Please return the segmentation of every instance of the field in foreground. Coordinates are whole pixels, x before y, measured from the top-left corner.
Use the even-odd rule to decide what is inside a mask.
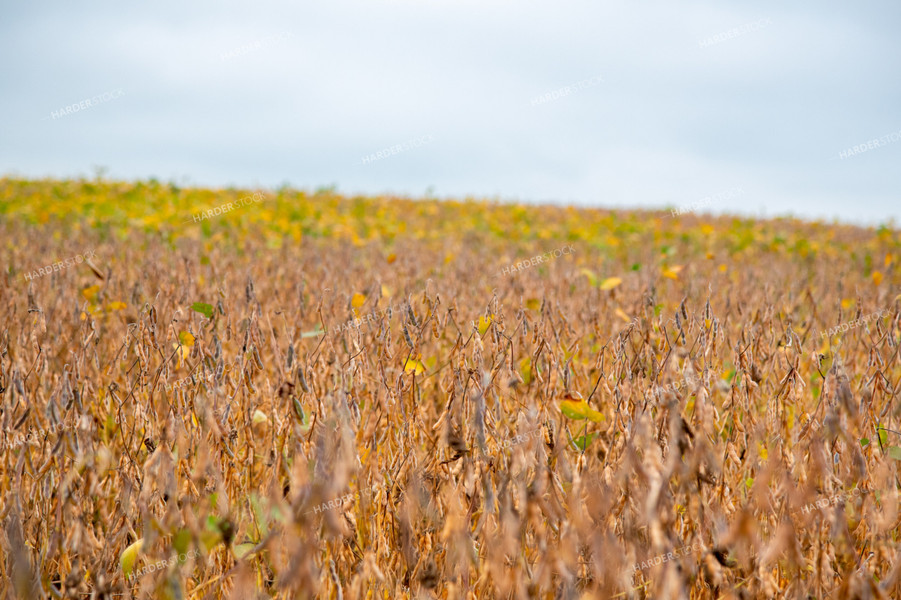
[[[761,221],[686,215],[378,198],[343,198],[330,193],[184,189],[155,182],[0,180],[0,551],[0,594],[23,598],[742,598],[900,598],[901,337],[898,230],[784,220]]]

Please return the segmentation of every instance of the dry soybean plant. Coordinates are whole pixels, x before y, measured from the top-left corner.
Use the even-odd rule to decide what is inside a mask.
[[[786,220],[762,221],[649,213],[335,196],[281,190],[263,203],[185,225],[198,210],[235,201],[250,192],[180,189],[159,183],[0,180],[0,232],[7,269],[0,281],[0,433],[23,444],[0,443],[0,587],[4,597],[36,598],[901,598],[898,469],[901,459],[898,231]],[[22,275],[84,248],[97,249],[90,261],[27,280]],[[565,245],[573,251],[502,278],[492,273]],[[858,326],[819,336],[837,324],[860,320]]]

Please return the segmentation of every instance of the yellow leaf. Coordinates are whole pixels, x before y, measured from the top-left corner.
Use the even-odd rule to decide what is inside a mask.
[[[143,547],[143,537],[126,548],[123,552],[120,558],[120,565],[126,577],[130,576],[136,561]]]
[[[593,409],[583,400],[576,401],[570,400],[563,400],[560,405],[561,412],[566,416],[572,419],[578,420],[587,419],[593,422],[598,423],[605,419],[604,415]]]
[[[586,268],[581,268],[580,272],[588,277],[589,283],[592,287],[598,287],[598,280],[596,274],[592,271]]]
[[[81,292],[85,299],[93,302],[95,299],[100,289],[99,283],[98,285],[94,285],[86,288]]]
[[[388,263],[389,264],[393,264],[396,260],[396,254],[392,253],[393,254],[388,255],[386,259]]]
[[[663,276],[674,280],[678,279],[678,275],[683,268],[684,267],[680,265],[676,265],[668,268],[663,268],[662,272]]]
[[[531,358],[526,356],[519,364],[520,370],[525,384],[527,385],[531,382],[532,378],[532,371]]]
[[[727,268],[728,267],[724,264],[720,264],[718,268],[719,271],[722,272],[726,272]]]
[[[362,307],[366,300],[366,296],[359,293],[355,293],[352,298],[351,302],[352,308],[358,308]]]
[[[258,409],[256,409],[253,414],[252,419],[252,423],[255,425],[262,423],[266,423],[270,421],[267,415]]]
[[[179,335],[179,339],[182,345],[187,347],[191,347],[195,344],[195,339],[193,335],[186,331],[182,331]]]
[[[485,334],[490,325],[492,321],[490,317],[486,318],[480,315],[478,323],[478,329],[480,336]]]
[[[452,262],[454,260],[455,256],[453,253],[449,253],[445,256],[444,261],[445,264]]]
[[[622,283],[622,279],[618,277],[610,277],[601,282],[600,289],[603,290],[609,290],[613,289]]]
[[[879,271],[874,271],[872,274],[872,278],[874,282],[874,284],[878,286],[883,280],[883,274]]]
[[[623,311],[619,308],[618,307],[615,311],[615,315],[619,317],[627,323],[632,321],[632,319],[628,317],[628,315]]]
[[[421,361],[413,359],[405,361],[404,370],[407,372],[412,372],[417,375],[425,372],[425,367]]]
[[[528,309],[537,311],[540,310],[541,305],[541,301],[536,298],[528,298],[525,304]]]
[[[107,307],[109,311],[126,309],[127,305],[126,303],[119,301],[116,301],[109,303]]]

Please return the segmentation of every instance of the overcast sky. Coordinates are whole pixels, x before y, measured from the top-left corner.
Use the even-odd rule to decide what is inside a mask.
[[[707,211],[771,216],[785,214],[870,223],[901,217],[901,82],[899,78],[901,2],[817,2],[795,7],[773,2],[726,6],[713,2],[419,0],[294,2],[164,2],[70,2],[6,3],[0,21],[0,173],[34,176],[89,176],[101,165],[112,178],[156,178],[181,184],[314,188],[334,184],[340,192],[497,198],[512,201],[568,203],[595,206],[699,207]],[[72,106],[99,96],[100,100],[75,112]],[[401,151],[387,155],[383,149],[406,144]],[[870,149],[847,152],[874,139]]]

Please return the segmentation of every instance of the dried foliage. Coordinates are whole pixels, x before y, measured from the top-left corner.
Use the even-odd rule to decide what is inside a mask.
[[[898,470],[901,451],[898,231],[789,220],[763,221],[657,213],[340,197],[326,190],[310,195],[286,189],[199,222],[191,216],[243,197],[237,190],[181,190],[170,184],[0,179],[0,243],[7,268],[0,282],[0,583],[4,597],[36,598],[809,598],[901,598]],[[91,258],[41,274],[38,268],[90,251]],[[546,257],[526,268],[508,268],[536,256]]]

